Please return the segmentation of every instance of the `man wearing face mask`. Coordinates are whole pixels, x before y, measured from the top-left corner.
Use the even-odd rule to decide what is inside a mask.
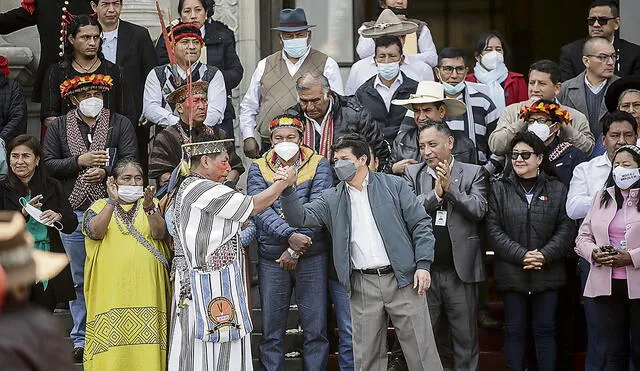
[[[357,90],[355,95],[362,105],[368,109],[374,119],[382,123],[382,129],[385,139],[391,144],[396,136],[407,110],[401,106],[391,105],[392,99],[407,99],[417,89],[417,82],[409,78],[400,70],[400,66],[404,60],[402,43],[397,36],[382,36],[375,39],[376,47],[375,61],[378,71],[377,75],[372,77]]]
[[[490,135],[488,139],[489,150],[498,155],[503,155],[510,150],[510,143],[516,134],[524,130],[526,126],[523,121],[519,119],[520,110],[524,107],[532,104],[539,100],[553,101],[557,103],[556,96],[559,92],[561,87],[560,76],[560,69],[557,63],[549,60],[540,60],[532,64],[529,69],[528,84],[528,92],[529,100],[509,105],[500,116],[495,130]],[[577,110],[560,104],[561,109],[568,112],[571,119],[567,124],[562,121],[558,122],[558,137],[563,141],[571,143],[586,155],[590,155],[594,146],[594,138],[585,115]]]
[[[53,121],[47,131],[43,145],[43,160],[49,174],[62,182],[63,190],[79,220],[78,228],[71,234],[60,234],[65,249],[71,260],[71,269],[76,291],[76,300],[69,302],[74,325],[70,335],[74,345],[74,359],[81,363],[84,344],[86,310],[83,293],[85,252],[84,237],[82,233],[82,219],[84,211],[97,199],[106,197],[105,180],[110,169],[108,165],[114,163],[118,159],[128,158],[135,159],[137,155],[136,139],[133,125],[127,118],[119,114],[103,108],[103,94],[111,89],[112,83],[110,76],[93,74],[64,81],[60,87],[62,97],[69,99],[77,108]]]
[[[208,84],[204,81],[191,82],[191,96],[189,96],[189,88],[188,83],[180,87],[167,96],[167,102],[176,107],[176,111],[180,114],[180,121],[162,131],[155,137],[150,155],[148,178],[155,179],[159,188],[163,187],[182,158],[182,151],[181,146],[192,141],[193,138],[203,133],[209,134],[217,140],[227,139],[226,133],[217,126],[208,126],[204,124],[207,115],[208,105]],[[233,144],[229,142],[227,151],[232,169],[226,179],[235,184],[244,170],[241,159],[237,155]]]
[[[410,21],[403,21],[389,9],[384,9],[374,24],[360,31],[361,39],[371,39],[372,48],[371,55],[358,61],[352,65],[345,86],[345,95],[353,95],[359,87],[372,77],[376,75],[378,71],[375,59],[375,38],[383,36],[398,36],[403,44],[403,49],[408,37],[418,28],[417,24]],[[416,81],[433,81],[434,77],[432,67],[421,60],[414,54],[404,53],[404,58],[400,66],[400,70],[405,73],[408,77]]]
[[[569,142],[562,141],[557,135],[561,125],[565,125],[569,123],[571,119],[569,112],[560,108],[560,105],[551,101],[540,100],[532,104],[522,108],[520,114],[520,119],[526,124],[527,130],[532,132],[543,141],[547,149],[549,161],[554,168],[560,181],[568,187],[575,167],[579,164],[587,160],[586,156],[582,152]]]
[[[386,328],[391,317],[410,370],[443,370],[435,345],[425,294],[430,287],[431,277],[429,271],[434,258],[434,240],[430,218],[405,181],[396,176],[369,171],[370,151],[365,139],[357,134],[346,134],[333,145],[336,175],[340,181],[337,186],[324,192],[321,197],[303,205],[294,187],[295,180],[287,180],[288,186],[280,199],[284,215],[292,227],[327,227],[331,232],[334,264],[339,279],[349,297],[352,317],[355,370],[382,370],[387,368]],[[285,168],[278,170],[276,179],[285,179]]]
[[[617,150],[622,146],[635,144],[637,140],[637,124],[632,115],[626,112],[615,111],[605,116],[602,129],[603,133],[602,142],[606,150],[604,154],[578,165],[574,170],[568,191],[566,209],[568,217],[574,220],[580,220],[585,218],[597,193],[604,187],[612,167],[612,160]],[[587,334],[586,370],[604,370],[606,356],[602,342],[602,336],[596,331],[599,318],[593,298],[584,297],[584,306]],[[580,275],[581,287],[583,291],[589,274],[590,266],[589,262],[580,258],[578,264],[578,274]]]
[[[495,127],[498,119],[502,112],[490,98],[491,94],[487,86],[480,84],[464,81],[468,70],[466,65],[464,52],[457,48],[450,47],[442,50],[439,54],[439,59],[436,74],[444,89],[446,97],[461,100],[466,106],[466,112],[461,115],[446,120],[448,125],[451,130],[463,132],[476,146],[478,158],[478,164],[484,165],[490,162],[492,169],[501,167],[502,159],[492,155],[487,144],[487,139]]]
[[[272,29],[280,32],[280,37],[283,47],[283,51],[278,51],[259,62],[252,76],[248,90],[240,105],[239,121],[244,143],[244,151],[246,156],[252,158],[258,158],[260,154],[260,147],[264,153],[270,147],[269,142],[270,135],[268,125],[274,117],[281,114],[296,103],[295,84],[297,79],[306,72],[316,72],[321,73],[328,79],[331,90],[339,94],[343,94],[343,85],[338,65],[334,60],[323,53],[310,47],[311,35],[310,28],[315,26],[308,24],[304,10],[300,8],[294,9],[283,9],[280,13],[280,26]],[[263,144],[261,148],[255,136],[256,129]]]
[[[155,68],[149,72],[145,83],[143,105],[143,116],[148,120],[163,127],[174,125],[180,121],[179,114],[175,106],[167,102],[167,95],[186,83],[189,79],[194,82],[199,81],[204,81],[208,83],[207,95],[208,107],[204,124],[208,126],[216,126],[222,121],[227,102],[225,82],[222,74],[218,68],[204,64],[199,61],[202,46],[204,42],[199,29],[196,25],[189,23],[180,23],[172,28],[176,65],[166,64]]]
[[[304,332],[303,357],[305,370],[325,370],[328,352],[327,326],[327,253],[326,230],[319,228],[293,228],[282,213],[281,202],[277,201],[254,218],[257,227],[259,264],[258,268],[263,332],[260,348],[260,360],[262,368],[269,370],[285,369],[285,332],[290,298],[294,289]],[[247,195],[259,194],[273,184],[277,169],[285,167],[297,168],[296,193],[303,204],[320,197],[323,190],[330,188],[333,183],[332,172],[327,159],[317,154],[310,148],[302,145],[303,124],[293,116],[284,114],[277,117],[270,123],[272,149],[268,151],[251,165],[247,180]]]

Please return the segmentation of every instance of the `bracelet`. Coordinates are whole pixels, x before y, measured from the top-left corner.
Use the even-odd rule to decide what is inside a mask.
[[[294,259],[299,259],[299,258],[301,254],[300,254],[291,248],[288,248],[287,250],[290,254],[293,260]]]
[[[155,205],[152,208],[148,209],[144,209],[144,211],[147,216],[151,216],[157,212],[158,211],[157,206],[156,208]]]

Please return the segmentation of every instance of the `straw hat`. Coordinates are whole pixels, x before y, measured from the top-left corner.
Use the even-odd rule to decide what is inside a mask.
[[[445,98],[443,86],[440,83],[431,81],[420,81],[415,94],[411,94],[408,99],[398,99],[392,100],[391,104],[403,106],[409,110],[413,111],[413,104],[418,104],[442,102],[446,105],[446,117],[455,117],[465,113],[467,109],[465,103],[453,98]]]
[[[402,21],[389,9],[384,9],[376,21],[373,26],[363,29],[360,33],[361,36],[365,38],[373,38],[385,35],[400,36],[415,33],[419,27],[416,23],[408,21]]]

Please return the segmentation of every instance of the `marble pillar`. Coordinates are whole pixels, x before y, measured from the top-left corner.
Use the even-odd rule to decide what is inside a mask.
[[[148,29],[151,37],[155,41],[161,33],[160,21],[159,20],[156,8],[156,4],[154,0],[137,0],[133,1],[123,1],[123,5],[121,13],[121,19],[125,20],[144,27]],[[161,10],[162,10],[165,16],[165,23],[168,20],[167,11],[170,5],[167,1],[160,1]],[[173,9],[171,8],[173,16]]]

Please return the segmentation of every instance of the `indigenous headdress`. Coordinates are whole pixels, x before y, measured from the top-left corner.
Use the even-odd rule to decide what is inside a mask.
[[[78,76],[64,81],[60,86],[61,97],[64,98],[68,96],[82,91],[93,90],[109,91],[113,85],[113,80],[109,75],[95,74],[84,76]]]
[[[571,118],[569,112],[566,110],[562,109],[560,105],[556,103],[546,103],[543,101],[538,101],[531,105],[522,107],[519,114],[520,119],[526,120],[532,113],[544,113],[549,115],[554,122],[558,122],[561,121],[567,124],[571,123]]]
[[[166,101],[170,104],[173,105],[177,103],[181,103],[185,101],[188,97],[197,94],[202,94],[206,95],[208,90],[208,83],[205,81],[196,81],[198,82],[187,83],[181,86],[175,90],[166,97]],[[190,83],[191,87],[188,87]]]
[[[276,129],[288,127],[293,128],[299,131],[300,133],[304,133],[304,127],[303,123],[299,120],[295,118],[286,115],[284,116],[279,116],[275,118],[269,123],[269,127],[270,133],[273,133]]]
[[[182,152],[182,159],[180,165],[180,172],[184,177],[190,173],[191,159],[195,156],[227,152],[227,144],[235,141],[232,139],[225,139],[221,140],[218,140],[202,142],[186,143],[181,146]]]
[[[401,21],[393,11],[389,9],[384,9],[372,27],[363,29],[360,33],[361,36],[365,38],[376,38],[384,35],[401,36],[416,33],[419,27],[416,23],[408,21]]]
[[[169,32],[169,36],[174,44],[180,40],[187,37],[191,38],[195,38],[199,40],[202,46],[204,45],[204,41],[199,27],[193,23],[187,23],[179,22],[178,24],[171,27],[171,31]]]
[[[68,259],[65,253],[53,253],[34,249],[34,239],[26,229],[25,221],[20,212],[0,211],[0,265],[6,274],[7,279],[6,286],[9,289],[24,285],[30,285],[38,281],[45,281],[51,279],[61,272],[68,263]]]

